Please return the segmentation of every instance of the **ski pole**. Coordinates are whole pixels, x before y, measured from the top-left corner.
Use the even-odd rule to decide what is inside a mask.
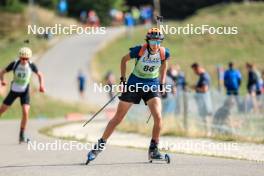
[[[84,123],[83,127],[84,127],[96,117],[102,110],[116,98],[121,92],[118,92],[115,96],[110,99],[103,107],[92,116],[89,120]]]
[[[152,115],[151,112],[146,122],[148,124],[149,121]]]

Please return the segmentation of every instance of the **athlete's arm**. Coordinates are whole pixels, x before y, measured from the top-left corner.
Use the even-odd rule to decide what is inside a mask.
[[[130,59],[130,54],[125,55],[123,58],[122,58],[120,67],[121,73],[121,77],[125,78],[126,76],[126,64],[131,58]]]
[[[45,88],[44,83],[43,74],[38,70],[37,66],[33,63],[31,63],[30,66],[33,72],[37,75],[39,83],[39,91],[44,93],[45,92]]]
[[[40,87],[39,85],[39,91],[41,92],[45,92],[45,88],[44,83],[43,74],[42,73],[38,71],[39,72],[36,72],[37,77],[38,76],[39,83]]]
[[[1,70],[0,73],[0,77],[1,85],[4,86],[6,85],[6,82],[4,80],[4,75],[7,71],[4,69],[5,70]]]
[[[0,71],[0,81],[2,86],[5,86],[6,84],[6,82],[4,80],[4,74],[11,71],[12,69],[13,71],[14,66],[16,62],[17,61],[14,61],[12,62],[4,69]]]

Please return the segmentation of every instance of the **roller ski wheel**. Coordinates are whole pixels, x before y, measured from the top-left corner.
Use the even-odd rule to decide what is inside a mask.
[[[164,154],[164,155],[159,152],[157,148],[152,151],[149,151],[149,155],[148,159],[149,157],[149,162],[152,163],[154,162],[152,161],[164,161],[168,164],[169,164],[171,160],[170,161],[170,156],[168,154]]]
[[[165,159],[167,164],[170,164],[170,156],[167,154],[165,154]]]
[[[170,157],[168,154],[164,154],[166,155],[162,156],[162,158],[149,158],[149,163],[153,163],[153,161],[164,161],[168,164],[170,164],[170,160],[171,162]]]

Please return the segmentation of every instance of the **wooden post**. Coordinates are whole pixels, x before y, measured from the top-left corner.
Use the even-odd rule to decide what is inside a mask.
[[[183,124],[185,132],[189,131],[188,130],[188,99],[187,94],[189,93],[185,90],[183,90]]]

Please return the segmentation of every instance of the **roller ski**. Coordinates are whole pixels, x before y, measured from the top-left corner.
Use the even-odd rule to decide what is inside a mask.
[[[88,152],[87,157],[86,163],[84,164],[88,165],[91,161],[95,160],[99,153],[103,151],[106,143],[107,142],[102,139],[101,139],[99,140],[98,141],[98,142],[90,152]]]
[[[156,143],[151,142],[148,153],[148,159],[151,164],[154,161],[165,161],[168,165],[170,162],[170,156],[167,154],[162,154],[160,153]]]

